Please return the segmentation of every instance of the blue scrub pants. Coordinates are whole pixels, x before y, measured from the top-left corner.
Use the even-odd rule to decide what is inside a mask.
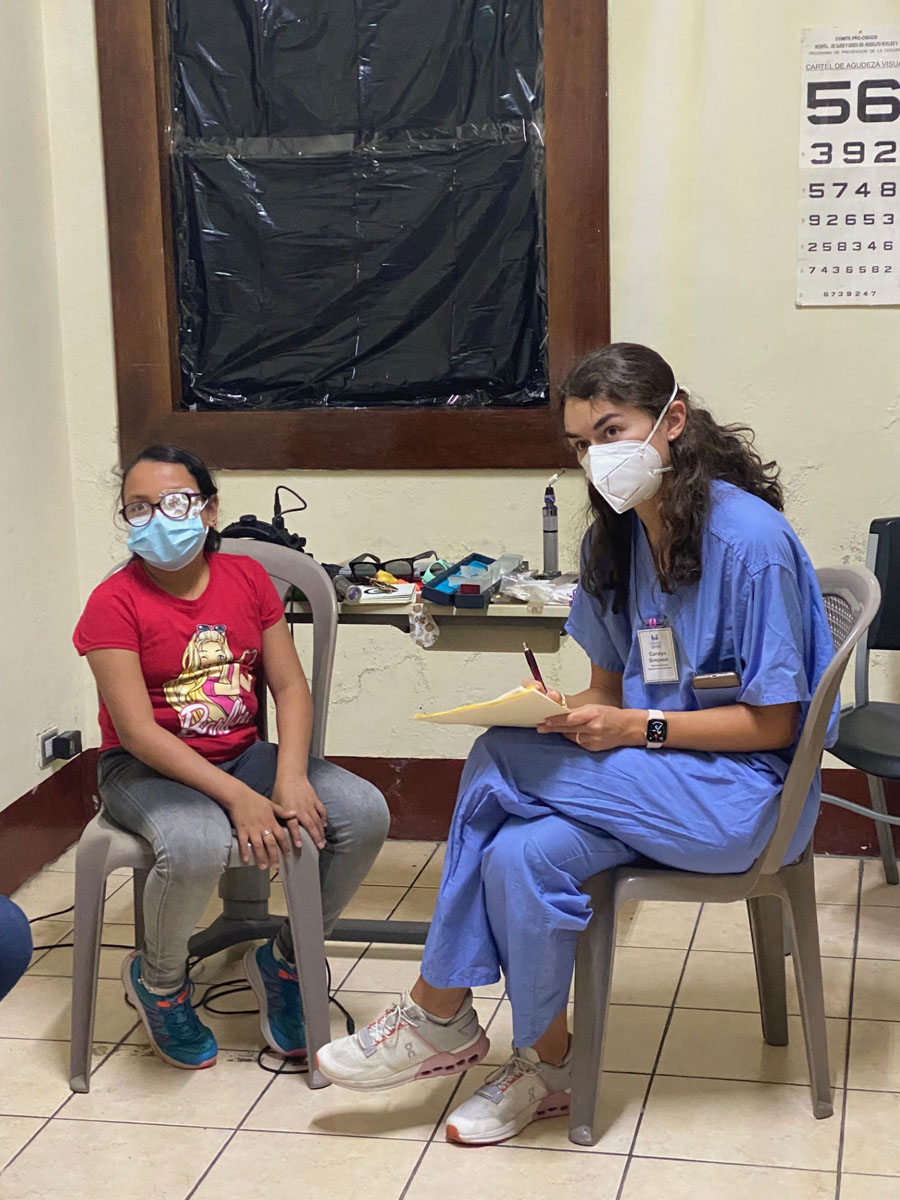
[[[567,1004],[578,935],[590,919],[590,906],[580,886],[592,874],[643,858],[694,871],[725,872],[746,870],[759,854],[773,828],[780,778],[748,757],[624,748],[594,755],[556,735],[539,735],[530,730],[492,729],[476,741],[464,771],[449,838],[443,876],[422,965],[423,978],[434,987],[475,987],[498,981],[502,969],[512,1007],[514,1046],[531,1046]]]
[[[18,981],[28,967],[32,952],[32,938],[28,919],[19,907],[8,898],[0,894],[0,1000],[4,997]]]

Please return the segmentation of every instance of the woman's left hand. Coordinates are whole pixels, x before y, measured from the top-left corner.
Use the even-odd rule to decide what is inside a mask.
[[[607,750],[622,746],[643,744],[636,736],[635,711],[606,705],[585,705],[574,709],[564,715],[550,717],[537,728],[539,733],[559,733],[585,750],[594,752]]]
[[[285,823],[294,844],[299,847],[301,843],[300,824],[306,829],[313,841],[320,850],[325,847],[325,830],[327,823],[326,809],[318,797],[308,778],[304,776],[288,780],[276,779],[271,802],[277,816]]]

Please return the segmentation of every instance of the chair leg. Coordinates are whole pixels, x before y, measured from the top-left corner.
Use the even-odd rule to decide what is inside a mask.
[[[73,952],[70,1070],[70,1086],[73,1092],[87,1093],[89,1089],[93,1038],[106,879],[105,861],[99,861],[100,855],[83,856],[79,853],[76,858]]]
[[[303,844],[300,852],[293,848],[288,856],[281,855],[280,860],[298,974],[306,1031],[309,1072],[307,1077],[310,1088],[322,1088],[331,1083],[317,1069],[317,1053],[321,1047],[331,1041],[326,957],[325,952],[317,849],[305,830],[301,829]]]
[[[601,1135],[599,1108],[604,1044],[608,1011],[609,995],[614,959],[616,918],[614,871],[606,871],[590,880],[593,914],[588,927],[579,935],[575,971],[575,998],[569,1140],[576,1145],[588,1146],[595,1145]]]
[[[808,853],[802,862],[781,872],[786,894],[786,905],[793,936],[793,960],[807,1054],[814,1116],[819,1119],[831,1116],[833,1111],[819,939],[816,906],[813,858]]]
[[[133,899],[135,948],[139,950],[143,949],[145,937],[145,930],[144,907],[143,901],[145,884],[149,871],[145,869],[135,868],[133,872]]]
[[[747,904],[756,970],[763,1036],[768,1045],[788,1045],[788,1033],[783,924],[783,905],[778,897],[765,895],[748,899]]]
[[[892,828],[889,824],[876,820],[876,828],[885,877],[887,884],[897,885],[900,880],[898,873],[898,864],[894,846]],[[874,811],[882,815],[888,815],[882,779],[877,776],[867,775],[871,804]]]

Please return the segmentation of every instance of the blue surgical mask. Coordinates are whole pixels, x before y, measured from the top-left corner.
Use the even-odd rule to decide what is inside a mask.
[[[147,525],[131,529],[127,543],[128,547],[132,552],[159,569],[167,571],[177,571],[189,564],[201,553],[206,540],[207,530],[199,514],[182,520],[172,520],[157,510]]]

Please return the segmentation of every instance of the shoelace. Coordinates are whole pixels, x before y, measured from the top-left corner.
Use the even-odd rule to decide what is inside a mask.
[[[190,1002],[189,997],[185,996],[185,1000],[178,1002],[170,1002],[170,1006],[166,1010],[155,1006],[155,1012],[161,1024],[165,1026],[167,1032],[176,1037],[196,1038],[204,1035],[199,1019]]]
[[[504,1091],[521,1076],[526,1074],[539,1075],[539,1070],[537,1066],[528,1060],[514,1053],[512,1057],[504,1064],[495,1070],[485,1081],[483,1088],[495,1086]]]
[[[301,1004],[297,976],[279,964],[276,959],[276,967],[280,984],[286,983],[290,986],[280,986],[270,993],[269,1004],[276,1017],[282,1016],[297,1020],[301,1019]]]
[[[377,1043],[386,1040],[398,1032],[402,1021],[417,1028],[419,1023],[411,1012],[403,1007],[400,1002],[396,1002],[374,1021],[369,1023],[367,1027],[371,1032],[373,1042]]]

